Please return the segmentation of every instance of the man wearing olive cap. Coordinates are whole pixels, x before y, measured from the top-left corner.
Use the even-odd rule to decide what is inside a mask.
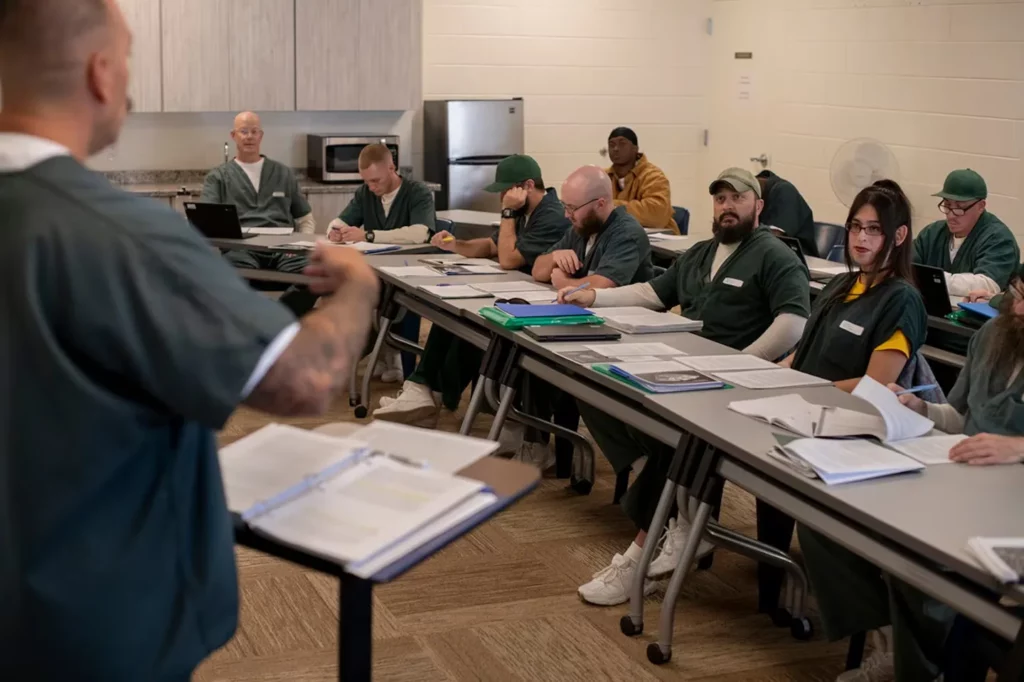
[[[914,241],[914,262],[943,269],[946,273],[946,283],[950,296],[965,296],[972,292],[985,292],[995,294],[1005,289],[1010,278],[1019,265],[1020,251],[1014,235],[1000,219],[986,210],[987,188],[985,181],[977,172],[969,169],[954,170],[947,176],[942,191],[934,195],[940,199],[939,210],[946,215],[946,219],[934,222],[923,229]]]
[[[747,170],[732,167],[719,175],[710,186],[714,209],[713,238],[695,244],[664,273],[651,281],[613,289],[588,289],[573,293],[567,289],[560,292],[560,300],[586,307],[641,306],[660,311],[679,307],[682,316],[703,322],[701,336],[763,359],[776,360],[790,350],[799,340],[810,312],[808,275],[797,256],[758,221],[763,206],[759,181]],[[623,499],[624,510],[640,531],[632,545],[579,589],[580,597],[591,604],[612,605],[625,602],[645,541],[658,541],[662,529],[649,527],[675,450],[595,408],[580,402],[580,412],[594,439],[617,472],[626,471],[636,459],[646,455],[647,462]],[[688,531],[688,523],[682,518],[670,522],[659,553],[647,570],[650,578],[666,575],[675,568]],[[710,544],[702,542],[698,551],[702,554],[712,551]],[[644,590],[649,593],[655,585],[648,581]],[[765,590],[767,596],[777,596],[777,591]],[[759,514],[765,513],[759,503]]]
[[[678,235],[679,229],[674,220],[669,181],[662,170],[649,161],[644,154],[639,151],[637,134],[629,127],[617,127],[609,134],[608,151],[612,165],[606,170],[613,185],[613,200],[615,206],[623,206],[644,228],[667,229]]]

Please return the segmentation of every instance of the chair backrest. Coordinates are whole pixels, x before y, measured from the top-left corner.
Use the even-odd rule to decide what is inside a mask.
[[[913,357],[908,360],[896,382],[900,386],[907,389],[917,386],[938,385],[938,381],[927,360],[919,350]],[[928,403],[944,404],[948,402],[945,394],[941,387],[920,392],[917,396]]]
[[[454,236],[455,224],[453,220],[441,218],[435,218],[435,228],[434,232],[435,234],[442,231],[447,231]]]
[[[673,217],[679,229],[681,235],[688,235],[688,228],[690,213],[686,208],[675,206],[673,206]]]
[[[826,222],[814,222],[815,243],[820,257],[837,262],[843,262],[844,258],[842,248],[845,244],[846,233],[845,226]]]

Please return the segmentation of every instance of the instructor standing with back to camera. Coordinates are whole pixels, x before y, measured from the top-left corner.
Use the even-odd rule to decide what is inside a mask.
[[[250,290],[224,260],[172,210],[120,191],[83,165],[85,159],[115,142],[126,115],[131,36],[115,0],[0,0],[0,227],[6,243],[0,254],[0,393],[8,398],[0,406],[0,680],[138,682],[187,681],[199,662],[233,635],[239,614],[232,531],[224,497],[214,435],[240,402],[282,416],[321,413],[347,377],[366,339],[379,292],[376,277],[359,255],[343,248],[315,251],[308,269],[313,291],[329,298],[299,324],[285,307]]]

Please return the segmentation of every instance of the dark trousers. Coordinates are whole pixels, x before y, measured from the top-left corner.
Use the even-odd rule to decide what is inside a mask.
[[[428,386],[432,391],[441,393],[443,405],[451,411],[455,411],[465,390],[479,375],[483,354],[479,349],[463,341],[449,332],[436,325],[431,328],[418,367],[407,377],[410,381]]]
[[[284,252],[273,252],[238,250],[230,250],[225,253],[225,258],[236,267],[241,268],[271,270],[295,274],[301,274],[308,263],[307,255]],[[279,302],[289,308],[296,317],[301,317],[311,311],[319,297],[311,293],[306,287],[293,285],[286,289],[279,299]],[[280,285],[266,286],[257,282],[251,282],[254,288],[262,290],[277,290]]]
[[[419,343],[421,320],[419,316],[406,311],[404,317],[395,327],[395,333],[399,336],[415,344]],[[404,377],[409,377],[414,373],[416,365],[416,354],[402,350],[401,357]]]

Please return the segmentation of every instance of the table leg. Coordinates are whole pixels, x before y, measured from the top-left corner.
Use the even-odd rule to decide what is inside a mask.
[[[372,676],[372,582],[345,573],[340,579],[340,608],[338,658],[338,680],[345,682],[370,682]]]
[[[1005,657],[1003,664],[998,672],[997,682],[1018,682],[1024,678],[1024,625],[1022,625],[1018,632],[1016,639],[1011,649]]]

